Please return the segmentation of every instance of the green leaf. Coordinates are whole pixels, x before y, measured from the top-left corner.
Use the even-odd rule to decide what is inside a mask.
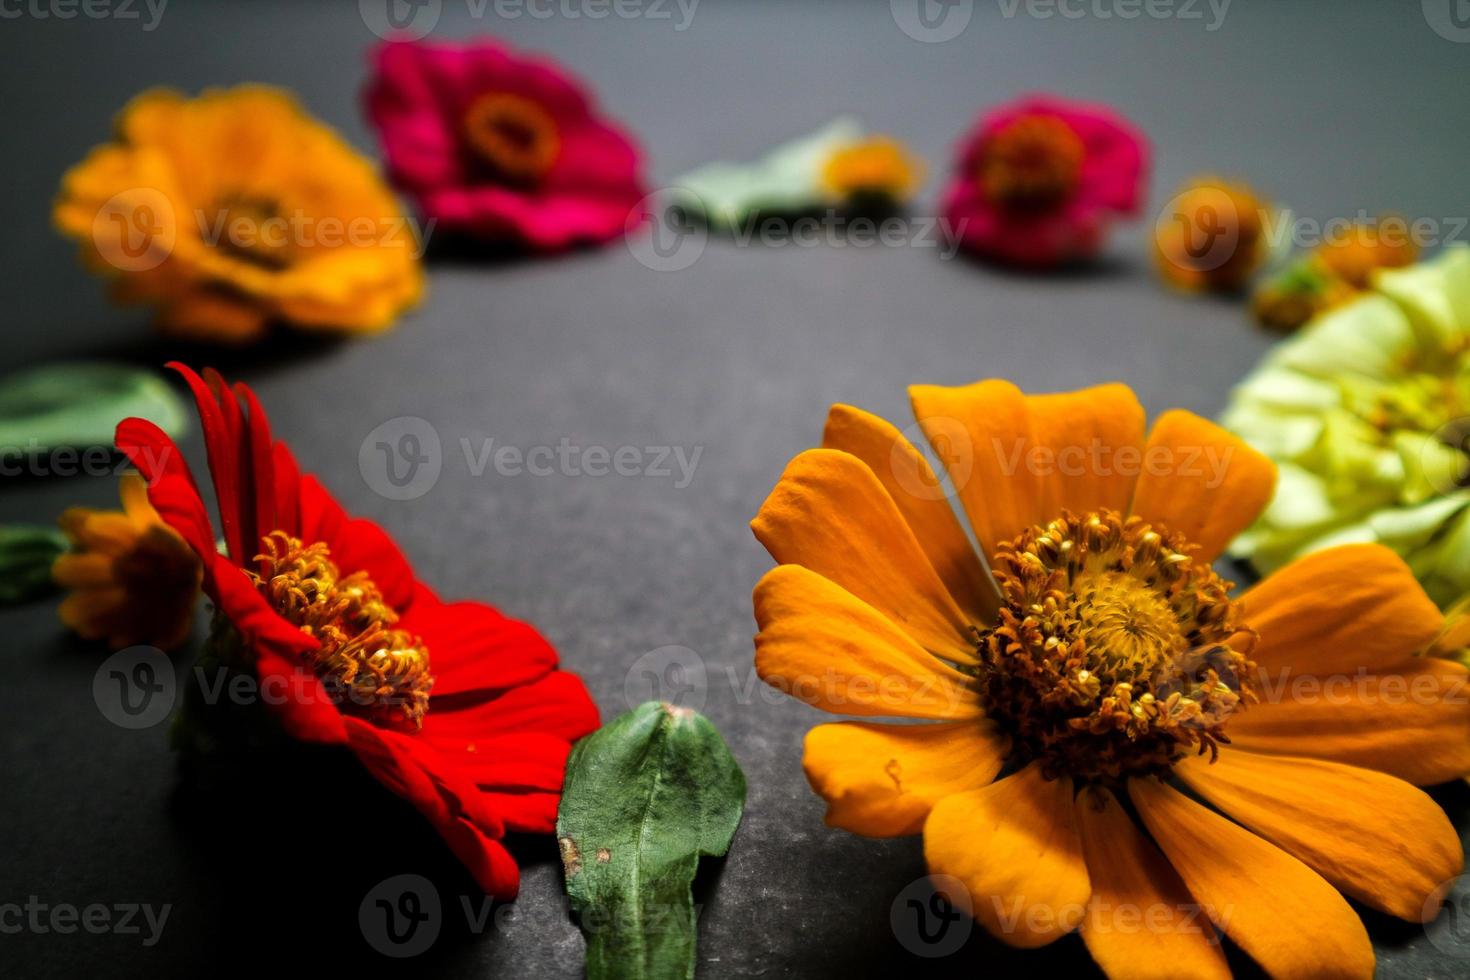
[[[67,550],[69,545],[65,535],[55,528],[42,525],[0,525],[0,605],[11,605],[31,600],[54,590],[55,586],[51,576],[51,567],[56,558]]]
[[[126,417],[140,417],[152,421],[174,438],[185,430],[187,415],[184,404],[163,379],[155,373],[124,365],[99,362],[72,362],[45,366],[12,374],[0,380],[0,450],[43,451],[64,447],[81,448],[112,445],[116,425]]]
[[[691,710],[649,701],[577,743],[569,757],[557,828],[568,892],[587,942],[587,980],[665,980],[695,976],[696,918],[691,889],[700,857],[725,855],[741,818],[746,790],[745,777],[716,729],[706,718]]]

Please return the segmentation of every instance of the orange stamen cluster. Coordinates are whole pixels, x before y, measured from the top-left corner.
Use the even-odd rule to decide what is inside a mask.
[[[1191,546],[1177,533],[1107,510],[1078,517],[1068,513],[1001,546],[991,565],[1004,599],[995,627],[977,631],[978,666],[973,670],[988,716],[1012,734],[1016,753],[1024,761],[1039,760],[1046,776],[1111,781],[1134,775],[1161,774],[1188,751],[1217,755],[1229,715],[1254,699],[1249,683],[1253,664],[1247,657],[1254,635],[1240,623],[1240,608],[1227,595],[1231,586],[1190,554]]]
[[[492,92],[480,96],[467,109],[463,118],[463,130],[470,147],[505,180],[516,183],[532,183],[544,176],[557,160],[560,150],[560,139],[556,122],[543,107],[531,99],[505,92]]]
[[[319,649],[310,654],[310,665],[334,696],[340,696],[343,710],[357,713],[384,727],[417,731],[427,710],[432,682],[428,652],[420,638],[393,626],[399,619],[365,571],[343,576],[322,542],[306,545],[282,531],[274,531],[263,540],[264,553],[256,557],[268,569],[256,577],[260,588],[279,614],[321,643]]]
[[[987,198],[1001,205],[1019,210],[1045,210],[1065,200],[1077,186],[1085,152],[1082,140],[1068,124],[1054,116],[1032,115],[1016,119],[989,137],[982,150],[978,177]]]

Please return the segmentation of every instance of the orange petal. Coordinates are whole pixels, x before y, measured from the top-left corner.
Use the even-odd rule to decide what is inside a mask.
[[[751,524],[755,535],[779,563],[802,565],[833,581],[889,617],[924,647],[953,661],[974,662],[974,652],[966,638],[970,624],[946,589],[899,510],[873,471],[854,455],[829,449],[806,450],[793,460]]]
[[[1402,780],[1366,769],[1326,761],[1225,750],[1213,765],[1198,756],[1182,761],[1174,770],[1187,785],[1215,806],[1310,866],[1340,890],[1372,907],[1410,921],[1420,922],[1437,914],[1442,894],[1464,865],[1460,838],[1440,807],[1429,796]]]
[[[1136,470],[1117,465],[1117,450],[1129,447],[1136,453],[1142,443],[1143,411],[1132,392],[1124,385],[1106,385],[1069,393],[1027,396],[1007,381],[988,380],[961,387],[920,385],[909,388],[914,412],[936,452],[944,462],[986,557],[993,555],[999,542],[1011,540],[1025,529],[1057,517],[1063,507],[1080,512],[1106,507],[1124,511],[1132,494]]]
[[[1183,976],[1205,980],[1229,980],[1231,974],[1220,948],[1220,937],[1162,854],[1139,830],[1109,790],[1091,787],[1077,796],[1077,820],[1093,894],[1080,932],[1091,954],[1109,978],[1135,980],[1171,980]]]
[[[879,417],[853,407],[839,404],[829,410],[822,446],[852,454],[867,464],[888,491],[934,568],[963,611],[975,625],[992,622],[1000,601],[997,586],[984,568],[947,497],[944,485],[922,455],[896,427]]]
[[[123,511],[136,526],[144,528],[162,524],[162,520],[149,501],[147,494],[147,482],[139,473],[130,471],[121,476],[119,490]]]
[[[53,563],[51,569],[53,581],[62,588],[73,589],[106,586],[114,583],[113,557],[99,553],[69,553],[58,556]]]
[[[755,637],[757,674],[767,683],[811,705],[839,714],[937,719],[978,719],[981,715],[976,694],[968,685],[966,676],[928,653],[889,619],[847,591],[813,571],[797,565],[782,565],[768,572],[756,586],[753,599],[760,633]]]
[[[1352,544],[1319,551],[1288,564],[1241,595],[1247,623],[1260,635],[1250,657],[1275,680],[1310,674],[1324,676],[1403,666],[1405,659],[1430,643],[1440,630],[1444,618],[1401,558],[1379,544]]]
[[[1005,943],[1022,948],[1040,947],[1079,927],[1091,890],[1076,823],[1071,778],[1046,781],[1036,763],[984,788],[946,797],[936,804],[924,826],[925,856],[931,875],[950,875],[964,883],[969,895],[949,895],[950,900]]]
[[[813,789],[828,802],[826,824],[870,837],[893,837],[919,833],[933,805],[947,796],[988,785],[1002,766],[1005,747],[986,722],[968,721],[937,724],[901,725],[849,722],[819,725],[807,733],[803,766]]]
[[[1272,976],[1284,980],[1327,980],[1331,978],[1372,978],[1375,956],[1362,923],[1340,894],[1311,868],[1272,844],[1153,778],[1129,780],[1129,794],[1149,832],[1211,920]]]
[[[1218,558],[1230,541],[1258,517],[1272,496],[1276,478],[1275,464],[1228,431],[1190,412],[1175,409],[1159,416],[1150,432],[1131,509],[1132,513],[1181,533],[1200,547],[1198,558],[1211,562]]]
[[[1262,675],[1257,689],[1262,701],[1230,719],[1227,733],[1234,747],[1273,754],[1322,758],[1381,771],[1417,785],[1434,785],[1470,772],[1470,676],[1462,665],[1435,658],[1407,658],[1397,672],[1380,674],[1346,673],[1331,677]]]

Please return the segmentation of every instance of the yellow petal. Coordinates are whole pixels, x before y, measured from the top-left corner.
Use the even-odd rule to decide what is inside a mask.
[[[1000,601],[997,587],[985,569],[948,500],[944,486],[925,459],[898,429],[884,419],[853,407],[839,404],[831,407],[824,432],[823,446],[852,454],[867,464],[889,493],[945,586],[974,624],[992,623]]]
[[[831,580],[881,612],[926,648],[953,661],[974,662],[974,651],[967,639],[969,622],[949,594],[887,490],[867,465],[851,454],[829,449],[808,450],[794,458],[751,524],[755,535],[779,563],[802,565]]]
[[[1231,974],[1220,948],[1220,937],[1162,854],[1147,840],[1108,789],[1091,787],[1077,796],[1077,819],[1093,894],[1080,932],[1091,954],[1111,980],[1175,980],[1181,976],[1205,980],[1228,980]]]
[[[52,564],[52,578],[57,585],[67,589],[77,589],[109,585],[114,582],[113,559],[108,555],[97,553],[72,553],[59,555]]]
[[[1142,467],[1132,505],[1132,513],[1181,533],[1200,547],[1197,557],[1212,563],[1231,540],[1257,518],[1272,496],[1276,478],[1275,464],[1240,439],[1211,422],[1184,410],[1164,412],[1155,422],[1144,450]]]
[[[1405,659],[1430,643],[1441,628],[1444,618],[1401,558],[1381,544],[1355,544],[1326,549],[1293,561],[1241,595],[1247,623],[1260,635],[1250,655],[1268,673],[1285,676],[1351,674],[1363,669],[1374,671],[1404,663]]]
[[[1062,508],[1084,512],[1106,507],[1123,511],[1131,498],[1137,470],[1119,462],[1118,450],[1139,452],[1143,430],[1143,410],[1126,385],[1106,385],[1069,393],[1027,396],[1007,381],[988,380],[961,387],[921,385],[909,388],[914,412],[936,453],[945,464],[985,555],[992,556],[998,543],[1011,540],[1027,528],[1058,517]]]
[[[1373,949],[1361,921],[1338,892],[1312,869],[1269,842],[1195,802],[1156,779],[1130,779],[1128,789],[1140,817],[1189,890],[1215,924],[1272,976],[1284,980],[1332,980],[1336,978],[1372,978],[1374,967]]]
[[[1399,670],[1380,674],[1345,673],[1329,677],[1291,678],[1278,687],[1268,676],[1257,686],[1262,701],[1230,719],[1227,731],[1233,746],[1273,754],[1321,758],[1381,771],[1417,785],[1432,785],[1470,773],[1470,677],[1463,665],[1435,658],[1408,658]]]
[[[1213,765],[1198,756],[1182,761],[1174,770],[1189,787],[1221,810],[1307,864],[1343,892],[1378,910],[1418,923],[1437,914],[1440,896],[1464,865],[1459,837],[1437,802],[1405,781],[1370,770],[1308,758],[1276,757],[1226,749]]]
[[[759,632],[755,639],[757,673],[767,683],[818,708],[839,714],[955,720],[980,718],[978,700],[965,675],[929,654],[889,619],[836,584],[809,569],[794,565],[782,565],[768,572],[756,586],[753,599]]]
[[[946,797],[934,807],[924,827],[925,858],[931,875],[950,875],[965,884],[969,894],[947,896],[957,907],[970,914],[995,936],[1010,945],[1023,948],[1041,947],[1078,927],[1084,915],[1091,890],[1076,825],[1071,778],[1046,781],[1036,763],[984,788]]]
[[[137,472],[127,472],[121,477],[119,491],[124,513],[139,527],[149,527],[161,524],[161,519],[149,500],[147,494],[147,481]]]
[[[803,765],[812,788],[828,802],[826,824],[870,837],[893,837],[919,833],[932,807],[944,797],[988,785],[1002,766],[1005,746],[987,723],[972,720],[952,723],[903,725],[850,722],[819,725],[807,733]]]

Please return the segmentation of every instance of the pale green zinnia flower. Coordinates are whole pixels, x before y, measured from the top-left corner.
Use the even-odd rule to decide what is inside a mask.
[[[1455,247],[1430,262],[1377,274],[1372,291],[1308,324],[1299,334],[1277,346],[1235,391],[1222,423],[1278,462],[1280,477],[1275,496],[1260,521],[1236,541],[1231,550],[1265,574],[1305,553],[1341,543],[1378,541],[1402,554],[1432,597],[1446,608],[1470,591],[1470,326],[1470,248]]]

